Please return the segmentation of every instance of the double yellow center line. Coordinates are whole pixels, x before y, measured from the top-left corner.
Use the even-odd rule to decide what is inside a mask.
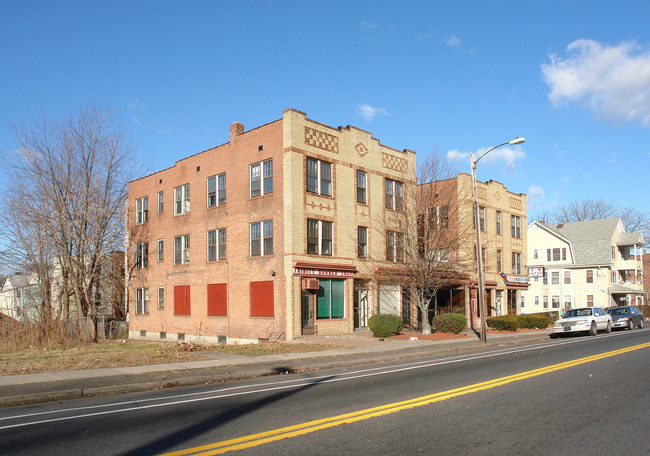
[[[284,439],[290,438],[333,427],[343,424],[352,423],[446,400],[452,398],[480,391],[550,373],[556,371],[649,347],[650,343],[642,344],[604,353],[544,367],[480,383],[412,399],[313,421],[229,440],[169,453],[163,456],[177,456],[186,455],[199,456],[217,455],[232,451],[240,450]]]

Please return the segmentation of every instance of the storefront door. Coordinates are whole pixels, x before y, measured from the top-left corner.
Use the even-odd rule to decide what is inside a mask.
[[[304,289],[301,293],[301,317],[302,335],[311,335],[315,334],[314,327],[314,298],[315,294],[312,292]]]
[[[368,323],[368,299],[369,289],[355,289],[354,300],[354,327],[357,328],[367,327]]]

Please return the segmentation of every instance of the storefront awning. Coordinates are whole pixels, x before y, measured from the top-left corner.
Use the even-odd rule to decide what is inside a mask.
[[[635,289],[615,284],[617,285],[612,285],[609,290],[611,294],[647,294],[647,292],[643,290]]]

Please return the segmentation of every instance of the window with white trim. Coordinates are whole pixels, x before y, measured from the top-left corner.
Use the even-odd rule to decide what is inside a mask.
[[[163,309],[164,307],[164,287],[158,287],[158,307],[159,309]]]
[[[273,254],[273,223],[270,219],[269,221],[256,222],[250,224],[250,252],[251,256],[261,256]]]
[[[533,259],[538,259],[539,255],[539,250],[537,249],[533,249]]]
[[[190,263],[190,237],[189,233],[184,235],[174,237],[174,264],[177,265],[187,264]]]
[[[540,304],[540,297],[539,295],[535,295],[534,298],[534,304],[535,306],[539,306]]]
[[[385,208],[398,211],[404,211],[404,197],[403,184],[404,183],[387,178],[385,180]]]
[[[386,260],[396,262],[404,262],[404,234],[402,233],[391,231],[386,231]]]
[[[553,310],[554,309],[559,309],[560,307],[560,296],[556,295],[553,295],[551,301]]]
[[[136,257],[135,266],[137,269],[148,268],[148,242],[136,243]]]
[[[207,207],[209,208],[218,206],[222,205],[226,203],[226,175],[227,174],[223,173],[216,176],[208,177],[207,182]]]
[[[182,215],[190,212],[190,184],[189,183],[174,188],[174,215]]]
[[[567,309],[570,309],[572,306],[572,296],[570,295],[565,295],[564,298],[564,303],[563,307]]]
[[[521,253],[513,252],[512,253],[512,273],[515,274],[521,274],[522,269],[521,258]]]
[[[163,261],[164,259],[164,242],[161,238],[159,241],[158,239],[158,261]]]
[[[208,255],[207,260],[212,261],[222,260],[226,258],[226,228],[211,230],[207,232],[207,251]]]
[[[255,163],[250,166],[250,197],[252,198],[265,195],[273,192],[273,165],[272,160],[266,160],[266,161]]]
[[[148,197],[144,197],[136,199],[136,224],[142,224],[148,222]]]
[[[551,284],[556,285],[560,283],[559,274],[558,270],[553,272],[551,272]]]
[[[164,211],[164,192],[162,191],[157,193],[158,203],[158,213],[160,213]]]
[[[307,157],[306,160],[306,189],[308,192],[331,196],[332,194],[332,165],[331,163]]]
[[[363,226],[358,226],[358,258],[368,258],[368,228]]]
[[[511,215],[511,236],[514,238],[521,238],[521,218],[518,216]]]
[[[564,284],[571,284],[572,280],[572,274],[570,270],[565,270],[564,273]]]
[[[549,302],[548,295],[544,295],[543,298],[543,307],[544,309],[548,309],[549,307]]]
[[[367,176],[365,172],[357,171],[356,176],[357,200],[358,203],[367,204]]]
[[[136,288],[136,314],[148,314],[149,310],[149,292],[148,288]]]
[[[593,307],[594,305],[594,295],[588,295],[590,294],[586,295],[586,303],[587,307]]]
[[[502,215],[501,211],[496,211],[496,234],[499,235],[501,234],[501,223]]]
[[[307,254],[324,255],[332,255],[333,226],[332,222],[311,219],[307,219]]]
[[[586,270],[586,280],[585,278],[586,283],[593,284],[594,282],[594,274],[593,276],[594,271],[592,270]]]

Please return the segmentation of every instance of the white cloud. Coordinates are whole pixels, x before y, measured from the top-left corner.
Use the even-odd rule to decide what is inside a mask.
[[[522,151],[520,147],[511,148],[507,147],[502,147],[492,151],[487,155],[481,159],[481,162],[490,162],[495,163],[500,162],[504,162],[508,172],[515,171],[517,161],[526,157],[526,153]],[[468,161],[470,153],[463,153],[456,150],[451,150],[447,152],[447,161]],[[485,148],[481,148],[475,152],[475,159],[480,157],[489,149]]]
[[[628,122],[637,122],[646,127],[650,127],[650,50],[643,49],[635,42],[624,42],[616,46],[608,46],[592,40],[580,39],[570,44],[567,48],[568,57],[562,58],[553,54],[549,55],[551,62],[541,66],[544,80],[550,88],[549,99],[555,107],[573,104],[582,109],[589,109],[598,116],[617,123]]]
[[[564,177],[561,181],[562,183],[566,183],[569,182],[569,177],[567,176],[568,177]]]
[[[531,185],[528,190],[527,197],[527,206],[528,210],[533,210],[538,209],[544,207],[545,201],[545,193],[544,189],[540,186],[535,185]]]
[[[370,32],[374,30],[379,27],[377,24],[367,23],[369,22],[361,21],[359,25],[360,29],[364,32]]]
[[[367,104],[359,105],[357,109],[359,114],[363,119],[365,121],[370,121],[374,119],[378,115],[386,116],[390,115],[388,111],[384,108],[373,107]]]
[[[461,45],[462,44],[462,40],[461,40],[457,37],[455,35],[451,35],[447,40],[446,44],[452,47],[457,47]]]
[[[146,103],[136,98],[137,99],[132,99],[127,101],[126,104],[128,110],[131,111],[144,111],[146,106]]]

